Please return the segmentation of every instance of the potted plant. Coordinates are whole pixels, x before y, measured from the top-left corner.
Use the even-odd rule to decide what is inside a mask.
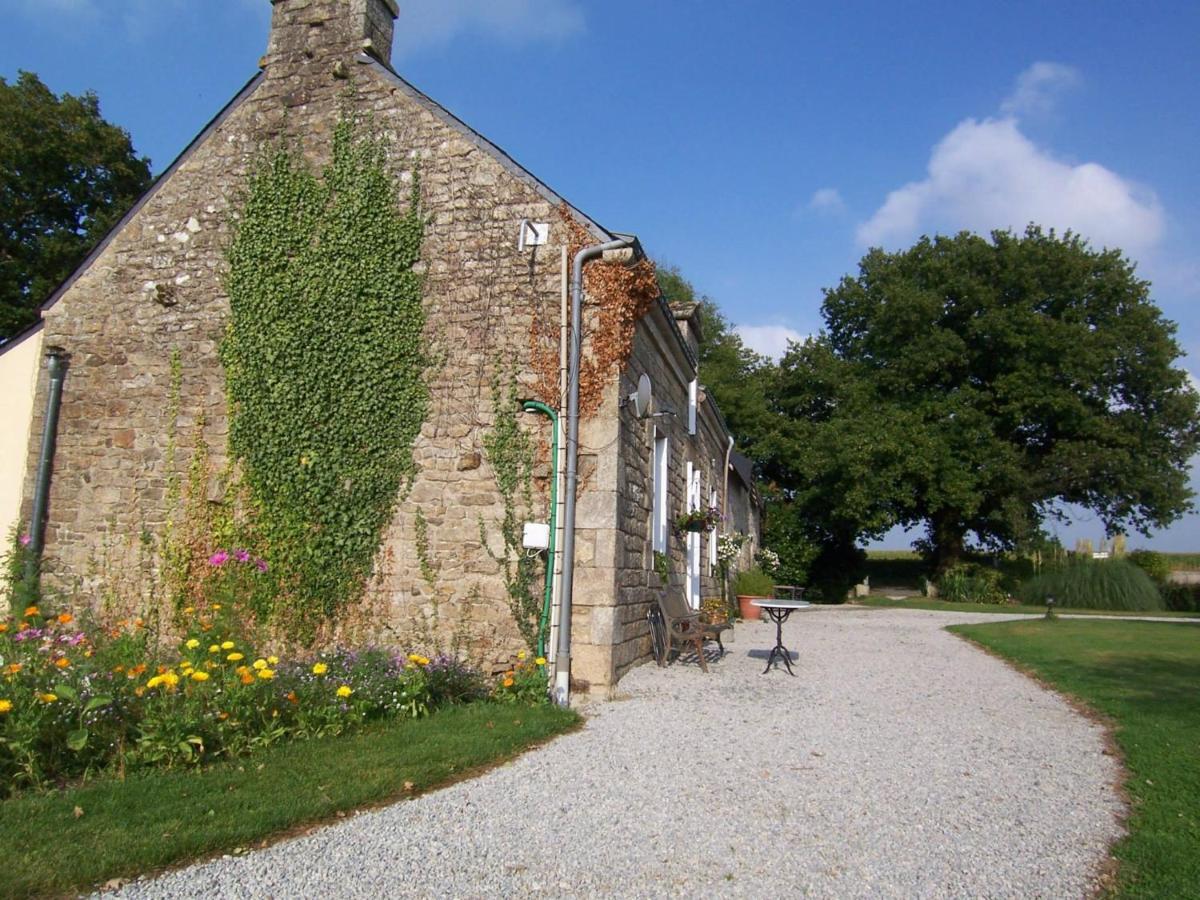
[[[757,565],[756,565],[738,573],[733,582],[733,589],[738,601],[740,613],[744,620],[755,620],[760,618],[760,609],[751,602],[757,599],[771,599],[774,595],[774,580]]]

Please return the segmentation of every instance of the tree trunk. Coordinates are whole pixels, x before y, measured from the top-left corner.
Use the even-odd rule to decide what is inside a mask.
[[[933,547],[933,559],[935,575],[940,575],[961,561],[965,551],[965,536],[966,528],[962,521],[962,517],[955,510],[943,509],[936,512],[931,518],[929,524],[930,537]]]

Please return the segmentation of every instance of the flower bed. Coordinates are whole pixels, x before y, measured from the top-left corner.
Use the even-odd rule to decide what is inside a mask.
[[[121,621],[110,627],[81,623],[69,612],[57,613],[30,605],[21,617],[0,622],[0,797],[23,787],[62,783],[104,771],[195,765],[219,758],[241,756],[282,741],[341,734],[378,719],[421,717],[440,706],[489,696],[488,683],[479,672],[455,658],[400,654],[377,649],[332,651],[310,659],[285,659],[257,652],[240,632],[238,619],[219,603],[203,609],[185,608],[185,634],[174,649],[158,650],[141,619]],[[527,663],[523,660],[495,686],[497,699],[545,701],[545,660]]]

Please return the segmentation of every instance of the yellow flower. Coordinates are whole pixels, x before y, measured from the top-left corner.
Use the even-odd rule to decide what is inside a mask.
[[[208,653],[219,653],[220,649],[219,645],[213,644],[208,649]]]
[[[0,714],[5,714],[9,712],[13,709],[13,704],[10,700],[4,699],[0,699]]]
[[[235,643],[232,641],[225,641],[221,643],[221,649],[227,650],[231,650],[235,647]]]
[[[527,653],[523,650],[518,652],[517,656],[518,660],[522,660],[526,659]]]
[[[544,666],[547,664],[547,660],[543,657],[540,656],[535,659],[535,664],[539,666]]]
[[[189,615],[193,614],[195,611],[195,607],[189,606],[183,610],[184,614]]]
[[[253,661],[253,668],[257,670],[262,670],[267,668],[267,664],[266,660],[261,658]]]
[[[279,658],[272,655],[267,658],[268,664],[273,666],[279,664]]]
[[[347,685],[342,685],[338,688],[336,693],[339,698],[348,698],[354,691]]]
[[[227,661],[236,662],[244,659],[244,655],[238,652],[230,653],[226,656]]]
[[[313,674],[320,676],[325,674],[328,670],[328,666],[324,663],[316,663],[312,668]]]
[[[48,704],[56,702],[58,698],[54,693],[39,693],[37,696],[42,702]]]
[[[208,680],[210,677],[209,673],[202,671],[195,671],[190,674],[192,681],[201,682]]]
[[[199,640],[195,638],[190,638],[186,643],[187,649],[194,650],[200,646]]]
[[[211,608],[215,611],[219,611],[222,607],[221,604],[213,604]]]
[[[157,675],[148,680],[146,687],[152,689],[158,687],[163,681],[163,676]]]
[[[29,606],[24,610],[23,616],[27,617],[40,615],[40,612],[37,606]]]
[[[426,666],[431,662],[428,658],[418,654],[410,654],[408,657],[409,660],[419,666]]]
[[[259,679],[266,680],[270,680],[274,678],[275,672],[268,668],[263,668],[258,670],[257,674]]]
[[[179,676],[172,672],[169,671],[161,676],[162,682],[169,687],[173,687],[177,685],[179,681]]]

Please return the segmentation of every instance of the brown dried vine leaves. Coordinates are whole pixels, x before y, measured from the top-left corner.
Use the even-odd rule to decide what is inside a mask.
[[[645,259],[631,269],[619,264],[597,261],[588,266],[584,274],[587,303],[584,313],[584,351],[580,371],[580,415],[586,418],[596,413],[602,404],[604,390],[627,363],[631,354],[636,326],[660,295],[654,263]],[[535,390],[546,402],[556,406],[559,396],[558,323],[547,316],[535,317],[530,333],[532,369],[536,377]],[[559,214],[567,230],[569,259],[594,241],[592,236],[574,217],[566,203],[559,206]]]

